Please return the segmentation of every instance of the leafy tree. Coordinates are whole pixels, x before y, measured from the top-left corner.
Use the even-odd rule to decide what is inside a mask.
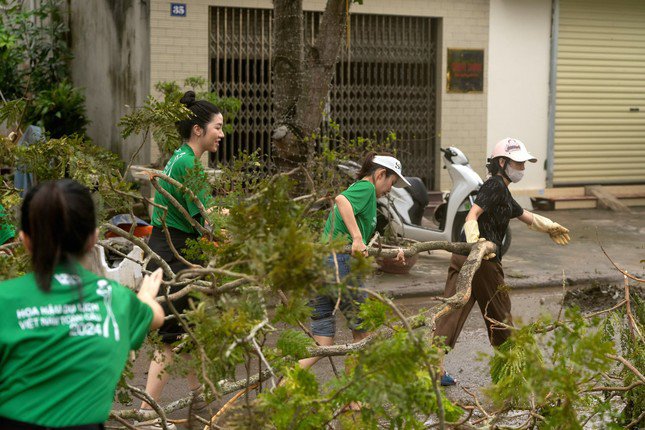
[[[71,59],[71,50],[67,42],[68,28],[63,16],[61,7],[64,3],[59,0],[45,0],[38,2],[35,8],[27,8],[22,0],[0,0],[1,19],[0,36],[0,54],[4,60],[0,69],[0,89],[7,100],[23,97],[28,93],[36,93],[50,89],[52,83],[61,82],[69,78],[68,64]]]
[[[493,245],[487,241],[475,244],[434,242],[417,243],[404,250],[407,256],[437,248],[470,254],[459,276],[457,294],[414,316],[404,315],[389,298],[373,293],[361,310],[364,325],[375,333],[357,344],[317,347],[304,325],[310,312],[306,300],[325,283],[341,290],[353,288],[342,281],[338,284],[321,263],[326,254],[346,251],[341,243],[319,241],[323,213],[315,203],[326,202],[347,184],[335,170],[337,161],[351,155],[329,150],[313,155],[306,166],[271,176],[258,168],[259,159],[253,154],[234,161],[220,177],[208,178],[198,166],[183,186],[188,194],[216,190],[215,202],[230,209],[229,215],[200,208],[212,227],[190,245],[190,252],[201,257],[202,264],[175,274],[165,265],[166,285],[182,285],[182,290],[162,298],[171,302],[181,295],[190,294],[195,299],[193,307],[184,314],[172,313],[186,327],[187,335],[176,347],[193,353],[188,361],[178,357],[175,372],[195,369],[205,387],[205,396],[209,401],[239,391],[248,401],[228,403],[214,420],[228,428],[316,429],[330,427],[334,422],[347,420],[342,408],[352,401],[366,405],[347,426],[357,428],[425,428],[425,420],[434,418],[438,428],[496,428],[508,413],[521,414],[522,424],[506,428],[580,429],[594,417],[609,425],[635,428],[643,418],[643,304],[635,298],[601,314],[585,315],[575,309],[565,311],[564,318],[545,317],[533,324],[516,328],[510,342],[497,350],[490,362],[494,384],[488,392],[496,407],[489,411],[476,402],[472,405],[455,405],[438,387],[439,362],[442,352],[432,343],[434,319],[467,301],[474,272]],[[126,238],[146,251],[142,266],[156,257],[143,241],[116,227],[105,223],[112,211],[133,212],[135,205],[149,202],[124,179],[124,164],[114,155],[77,136],[50,139],[37,146],[20,149],[6,139],[0,151],[0,163],[12,166],[25,165],[41,179],[72,177],[92,188],[100,205],[101,228]],[[162,101],[145,107],[121,121],[132,130],[169,129],[177,115],[169,97],[167,110]],[[310,371],[299,368],[296,360],[311,356],[347,356],[350,372],[319,382]],[[13,255],[0,255],[0,274],[11,277],[27,269],[23,250],[16,244],[1,249],[12,249]],[[111,412],[117,420],[152,418],[152,414],[128,409]],[[128,384],[127,370],[118,397],[125,402],[129,396],[143,397],[141,390]],[[10,181],[3,181],[0,192],[3,202],[20,202]],[[184,398],[158,407],[167,413],[190,406],[192,398]],[[148,170],[150,181],[169,180],[159,170]],[[393,255],[397,251],[384,251],[371,247],[370,256]],[[359,273],[370,269],[369,260],[358,258]],[[360,145],[378,144],[365,140],[346,146],[357,153]],[[306,178],[304,186],[293,180],[297,172]],[[626,407],[613,409],[608,400]],[[102,245],[111,250],[111,241],[103,240]],[[294,195],[296,185],[303,193]]]
[[[310,137],[319,127],[323,118],[323,109],[339,55],[350,5],[354,3],[362,3],[362,0],[327,0],[316,39],[312,46],[304,39],[302,0],[274,0],[273,67],[273,98],[275,117],[273,140],[275,161],[280,169],[288,170],[303,164],[311,157],[314,151]]]
[[[69,82],[65,81],[54,84],[50,89],[44,90],[36,94],[29,107],[27,114],[27,121],[33,124],[40,126],[49,133],[51,137],[57,139],[67,135],[71,132],[79,134],[85,134],[85,127],[89,122],[86,116],[85,107],[85,96],[81,90],[72,86]]]
[[[85,110],[85,99],[82,90],[73,87],[70,83],[69,63],[72,57],[68,41],[69,28],[62,14],[64,2],[60,0],[46,0],[38,2],[34,8],[28,8],[23,1],[11,0],[0,0],[0,90],[3,96],[2,103],[13,103],[13,116],[0,118],[0,120],[9,120],[9,126],[19,131],[25,123],[39,125],[54,138],[60,138],[66,135],[85,133],[85,127],[88,123]],[[19,114],[15,114],[17,106],[20,106]]]

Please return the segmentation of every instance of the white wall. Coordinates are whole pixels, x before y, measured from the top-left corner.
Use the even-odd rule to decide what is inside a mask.
[[[490,0],[490,22],[488,72],[489,91],[488,96],[488,118],[487,153],[490,154],[495,143],[505,137],[517,137],[526,144],[527,148],[539,161],[535,164],[527,163],[525,176],[522,181],[511,186],[514,194],[532,193],[537,194],[545,188],[546,172],[544,164],[547,154],[548,110],[548,91],[550,58],[551,0]],[[485,160],[471,160],[473,166]]]
[[[87,134],[98,145],[117,153],[127,163],[141,143],[141,136],[132,136],[124,141],[121,137],[121,130],[117,124],[121,117],[132,110],[126,106],[136,107],[144,104],[150,85],[149,20],[149,8],[146,2],[128,0],[73,0],[68,3],[71,9],[70,18],[71,42],[74,58],[70,65],[74,85],[84,88],[88,118],[92,121],[87,128]],[[140,151],[134,162],[141,165],[149,162],[148,151]]]

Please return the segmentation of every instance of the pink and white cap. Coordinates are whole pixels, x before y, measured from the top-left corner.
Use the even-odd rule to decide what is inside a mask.
[[[392,156],[388,156],[376,155],[372,160],[372,162],[381,166],[389,169],[395,172],[399,178],[396,183],[393,184],[394,187],[402,188],[412,185],[402,176],[402,169],[400,161]]]
[[[492,159],[498,157],[506,157],[517,162],[524,162],[529,161],[533,163],[537,162],[537,159],[528,152],[523,142],[518,139],[510,138],[505,138],[497,142],[490,157]]]

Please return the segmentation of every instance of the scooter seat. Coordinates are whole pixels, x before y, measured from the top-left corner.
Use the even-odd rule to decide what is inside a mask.
[[[429,202],[429,198],[426,186],[420,178],[416,177],[405,177],[411,185],[408,187],[406,189],[416,203],[422,207],[425,208]]]

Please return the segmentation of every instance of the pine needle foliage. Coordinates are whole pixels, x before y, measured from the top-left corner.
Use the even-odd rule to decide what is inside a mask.
[[[645,333],[645,304],[643,299],[636,294],[633,294],[631,307],[634,318],[635,330],[630,328],[629,324],[624,322],[625,317],[625,313],[621,312],[620,336],[620,342],[623,356],[636,367],[641,374],[645,374],[645,342],[633,333],[637,330],[641,333]],[[641,417],[645,412],[645,385],[641,385],[626,393],[624,397],[626,405],[624,409],[621,424],[627,424]],[[621,374],[624,383],[627,387],[638,380],[635,374],[624,366],[621,370]]]
[[[597,318],[587,319],[576,307],[565,310],[565,321],[553,321],[545,317],[538,322],[515,331],[509,341],[496,350],[494,357],[490,360],[493,385],[486,392],[499,407],[530,409],[535,406],[542,418],[538,423],[538,428],[551,429],[580,429],[584,420],[583,411],[589,411],[593,414],[603,413],[604,403],[595,402],[585,392],[602,383],[606,372],[610,370],[612,361],[607,355],[615,353],[613,343],[606,339],[601,320]],[[548,335],[540,335],[541,329],[551,325],[555,327]],[[544,347],[537,347],[540,341],[544,342]]]
[[[332,418],[340,414],[344,407],[352,402],[360,402],[363,406],[360,412],[352,413],[352,427],[370,429],[384,428],[403,429],[421,429],[427,416],[437,412],[437,399],[427,365],[436,365],[439,351],[418,341],[415,334],[399,331],[390,338],[379,340],[368,348],[353,355],[349,359],[351,370],[321,385],[310,371],[295,367],[286,369],[284,382],[273,391],[261,394],[254,406],[256,410],[254,415],[264,415],[271,418],[269,428],[282,429],[320,429],[331,423]],[[456,420],[464,412],[442,397],[447,419]],[[240,413],[236,416],[238,428],[245,428],[244,414]]]

